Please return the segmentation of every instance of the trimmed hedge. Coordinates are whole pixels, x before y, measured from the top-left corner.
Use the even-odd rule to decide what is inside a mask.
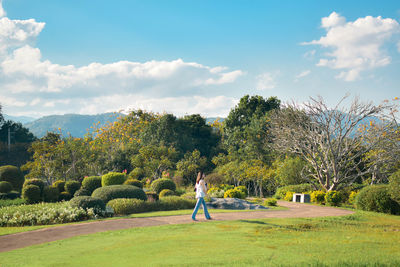
[[[159,196],[160,198],[168,196],[173,196],[175,195],[174,191],[173,191],[169,189],[164,189],[160,192]]]
[[[85,177],[82,182],[82,187],[86,189],[91,193],[96,189],[102,186],[102,177],[100,176],[88,176],[90,177]]]
[[[67,192],[72,196],[74,195],[76,191],[80,189],[81,185],[80,182],[76,181],[67,181],[64,188],[66,192]]]
[[[267,198],[264,202],[264,206],[277,206],[277,200],[274,198]]]
[[[91,208],[98,212],[99,211],[104,211],[106,207],[106,206],[103,200],[89,196],[79,196],[72,198],[69,202],[71,206],[71,207],[82,208],[86,210]]]
[[[384,212],[382,213],[399,214],[400,212],[400,207],[398,203],[391,198],[387,185],[372,185],[363,188],[359,193],[356,198],[356,208],[367,211]]]
[[[75,192],[74,197],[81,196],[91,196],[91,192],[88,190],[84,188],[81,188]]]
[[[0,181],[6,181],[11,183],[14,189],[15,190],[20,191],[24,182],[24,176],[22,172],[21,172],[19,168],[11,165],[7,165],[0,167]]]
[[[68,193],[69,192],[63,191],[65,192],[61,192],[59,195],[59,201],[69,201],[72,197],[73,196]]]
[[[145,192],[141,189],[137,187],[129,185],[110,185],[112,186],[107,186],[99,188],[98,188],[92,193],[92,197],[100,198],[105,202],[103,203],[108,203],[110,200],[118,198],[134,198],[143,200],[147,200],[147,197]]]
[[[113,185],[121,185],[125,182],[126,178],[126,175],[123,173],[113,172],[109,172],[109,173],[102,176],[102,185],[103,187]]]
[[[7,200],[12,200],[18,198],[22,197],[20,196],[22,195],[18,192],[16,191],[12,191],[8,193],[0,193],[0,199]]]
[[[127,185],[131,185],[141,188],[143,188],[143,186],[142,182],[136,179],[128,179],[122,184]]]
[[[33,179],[28,179],[24,181],[23,187],[26,187],[28,185],[35,185],[39,187],[40,188],[40,192],[41,196],[43,194],[43,190],[45,186],[44,182],[40,179],[36,178],[31,178]]]
[[[43,200],[46,202],[57,202],[59,198],[59,191],[57,187],[53,186],[46,186],[43,190]]]
[[[287,192],[301,193],[308,192],[313,190],[313,188],[311,184],[299,184],[297,185],[290,185],[281,187],[277,189],[275,194],[274,197],[278,199],[284,199],[286,195]]]
[[[13,187],[11,183],[7,181],[0,181],[0,193],[10,193],[8,192],[12,191]]]
[[[57,187],[57,188],[61,194],[62,191],[63,193],[65,189],[65,181],[62,180],[58,180],[56,181],[52,184],[53,186]]]
[[[25,201],[30,204],[36,203],[40,202],[41,198],[41,190],[39,186],[31,184],[27,184],[29,185],[24,186],[22,190],[22,196]]]
[[[164,189],[169,189],[173,191],[177,190],[176,189],[176,186],[174,182],[170,179],[166,178],[161,178],[152,182],[151,185],[152,190],[156,192],[158,194]]]

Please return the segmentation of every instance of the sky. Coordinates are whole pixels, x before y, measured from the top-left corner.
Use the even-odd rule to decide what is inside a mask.
[[[226,116],[243,95],[277,96],[283,102],[305,102],[311,97],[322,96],[332,107],[346,94],[379,104],[382,100],[400,97],[400,4],[398,0],[365,1],[269,0],[194,0],[98,1],[80,0],[4,0],[0,1],[0,102],[4,113],[9,115],[39,117],[47,115],[72,113],[91,114],[134,109],[172,113],[178,116],[197,113],[205,117]]]

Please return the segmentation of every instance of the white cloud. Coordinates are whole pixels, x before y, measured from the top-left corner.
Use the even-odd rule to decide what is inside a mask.
[[[388,65],[392,61],[382,48],[385,43],[389,42],[392,36],[400,33],[400,25],[396,20],[389,18],[384,19],[380,16],[377,17],[367,16],[363,18],[359,18],[353,22],[346,22],[345,18],[334,12],[328,17],[322,18],[321,26],[327,31],[327,34],[319,39],[304,43],[306,45],[320,45],[325,48],[329,48],[333,51],[325,55],[329,58],[321,58],[317,65],[341,70],[343,71],[336,77],[348,81],[353,81],[359,79],[363,71]]]
[[[0,17],[2,17],[6,16],[6,13],[2,6],[2,0],[0,0]]]
[[[256,87],[257,90],[265,90],[272,89],[276,87],[276,80],[277,73],[273,73],[267,72],[257,76]]]
[[[310,50],[312,51],[307,51],[303,56],[305,57],[303,58],[310,59],[314,58],[316,51],[317,50]]]
[[[295,76],[295,80],[296,82],[301,78],[308,76],[311,72],[310,70],[304,70],[306,71],[302,71],[302,72]]]

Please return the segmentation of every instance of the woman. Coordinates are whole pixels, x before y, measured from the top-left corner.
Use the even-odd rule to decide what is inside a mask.
[[[201,172],[199,172],[196,181],[196,186],[195,184],[196,191],[196,195],[197,201],[196,205],[192,214],[192,220],[196,221],[196,215],[201,204],[203,205],[203,208],[205,216],[207,220],[210,220],[211,218],[208,212],[206,204],[204,200],[205,195],[206,197],[207,187],[204,180],[204,174]]]

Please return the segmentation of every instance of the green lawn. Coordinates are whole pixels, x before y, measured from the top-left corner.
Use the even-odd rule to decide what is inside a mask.
[[[180,225],[168,225],[153,227],[137,228],[86,235],[3,253],[0,256],[0,266],[178,266],[345,266],[400,266],[400,217],[367,212],[358,211],[353,215],[338,217],[292,219],[269,219],[195,223]]]

